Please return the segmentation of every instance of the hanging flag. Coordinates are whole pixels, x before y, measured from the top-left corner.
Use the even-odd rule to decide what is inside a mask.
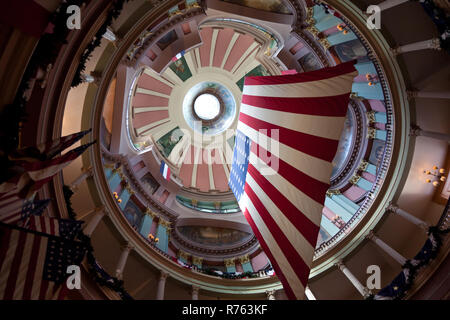
[[[288,70],[285,70],[280,73],[283,75],[290,75],[299,73],[296,71],[298,70],[292,69]]]
[[[283,285],[286,293],[290,299],[302,299],[309,275],[321,221],[323,205],[329,185],[333,165],[332,161],[336,153],[347,112],[353,79],[357,76],[354,60],[340,65],[311,72],[291,75],[246,77],[245,82],[237,130],[229,184],[239,203],[241,209],[273,266],[276,273]]]
[[[161,161],[161,165],[160,170],[161,173],[165,179],[170,181],[170,172],[171,174],[170,167],[163,161]]]
[[[9,224],[15,225],[20,223],[20,226],[24,226],[28,218],[33,215],[36,216],[40,216],[47,207],[50,202],[50,199],[42,200],[25,200],[15,197],[12,201],[8,203],[4,203],[0,204],[0,221]]]
[[[92,131],[92,129],[83,131],[62,137],[61,137],[50,142],[44,143],[36,147],[28,147],[20,149],[15,151],[9,155],[9,160],[16,161],[20,160],[32,162],[40,160],[40,161],[47,160],[51,159],[81,139],[86,135]]]
[[[16,160],[14,168],[16,172],[14,177],[0,185],[0,199],[14,195],[16,195],[20,198],[28,198],[45,184],[52,180],[55,175],[79,156],[89,147],[96,142],[92,142],[81,146],[74,149],[61,156],[48,160],[38,161]]]
[[[185,54],[185,50],[182,50],[181,52],[176,55],[176,56],[172,58],[172,62],[175,62],[182,58]]]
[[[54,218],[43,216],[30,216],[27,220],[25,227],[31,230],[48,234],[56,236],[61,237],[68,240],[74,240],[77,235],[81,230],[82,224],[85,222],[66,219],[62,219]]]
[[[65,282],[68,276],[67,267],[71,265],[80,265],[86,252],[86,246],[80,242],[72,241],[58,237],[0,223],[0,270],[1,274],[0,281],[0,300],[63,300],[68,290]]]

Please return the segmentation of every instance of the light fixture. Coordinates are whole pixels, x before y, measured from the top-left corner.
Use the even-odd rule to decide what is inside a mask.
[[[337,29],[343,33],[345,35],[349,33],[349,28],[344,24],[339,24],[338,26],[337,24]]]
[[[154,235],[150,233],[148,236],[148,239],[152,242],[158,243],[159,242],[159,238],[155,238],[155,237]]]
[[[426,183],[430,183],[435,187],[439,186],[441,182],[445,182],[446,180],[446,176],[444,176],[445,172],[445,169],[437,167],[436,165],[432,167],[432,170],[424,170],[423,173],[431,177],[427,177],[425,181]]]
[[[367,82],[368,80],[368,86],[374,86],[376,83],[377,78],[368,73],[365,75]]]

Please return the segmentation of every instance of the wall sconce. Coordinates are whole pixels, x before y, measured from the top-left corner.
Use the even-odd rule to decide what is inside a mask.
[[[155,238],[155,237],[154,235],[150,233],[148,236],[148,239],[153,242],[157,243],[159,242],[159,238]]]
[[[376,77],[374,77],[370,74],[366,74],[365,76],[368,82],[369,87],[370,86],[374,86],[376,83]]]
[[[346,33],[347,35],[349,31],[347,26],[344,24],[340,24],[336,26],[338,30],[342,32],[345,36]]]
[[[116,193],[118,192],[113,192],[113,195],[117,202],[120,203],[122,202],[122,199],[120,199],[118,194]]]
[[[435,187],[439,186],[441,182],[445,182],[446,181],[446,177],[444,175],[446,170],[437,166],[433,166],[432,170],[424,170],[423,173],[424,173],[428,176],[430,176],[424,181],[427,183],[431,183]]]

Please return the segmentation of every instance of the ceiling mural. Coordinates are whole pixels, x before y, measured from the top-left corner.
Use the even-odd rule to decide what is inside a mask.
[[[346,161],[350,154],[351,153],[356,129],[355,124],[355,120],[352,113],[349,108],[347,115],[342,134],[339,143],[336,155],[332,162],[333,166],[332,176],[332,180],[336,175],[343,167],[346,163]]]
[[[230,246],[241,242],[250,239],[252,236],[252,234],[245,232],[233,229],[216,227],[198,226],[183,226],[177,228],[181,235],[182,235],[189,240],[198,244],[210,246],[220,247],[225,246]]]

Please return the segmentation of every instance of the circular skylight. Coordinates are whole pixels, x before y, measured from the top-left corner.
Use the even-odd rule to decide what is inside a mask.
[[[205,93],[198,96],[194,103],[194,110],[197,116],[203,120],[211,120],[218,116],[220,111],[220,102],[215,96],[211,94]]]

